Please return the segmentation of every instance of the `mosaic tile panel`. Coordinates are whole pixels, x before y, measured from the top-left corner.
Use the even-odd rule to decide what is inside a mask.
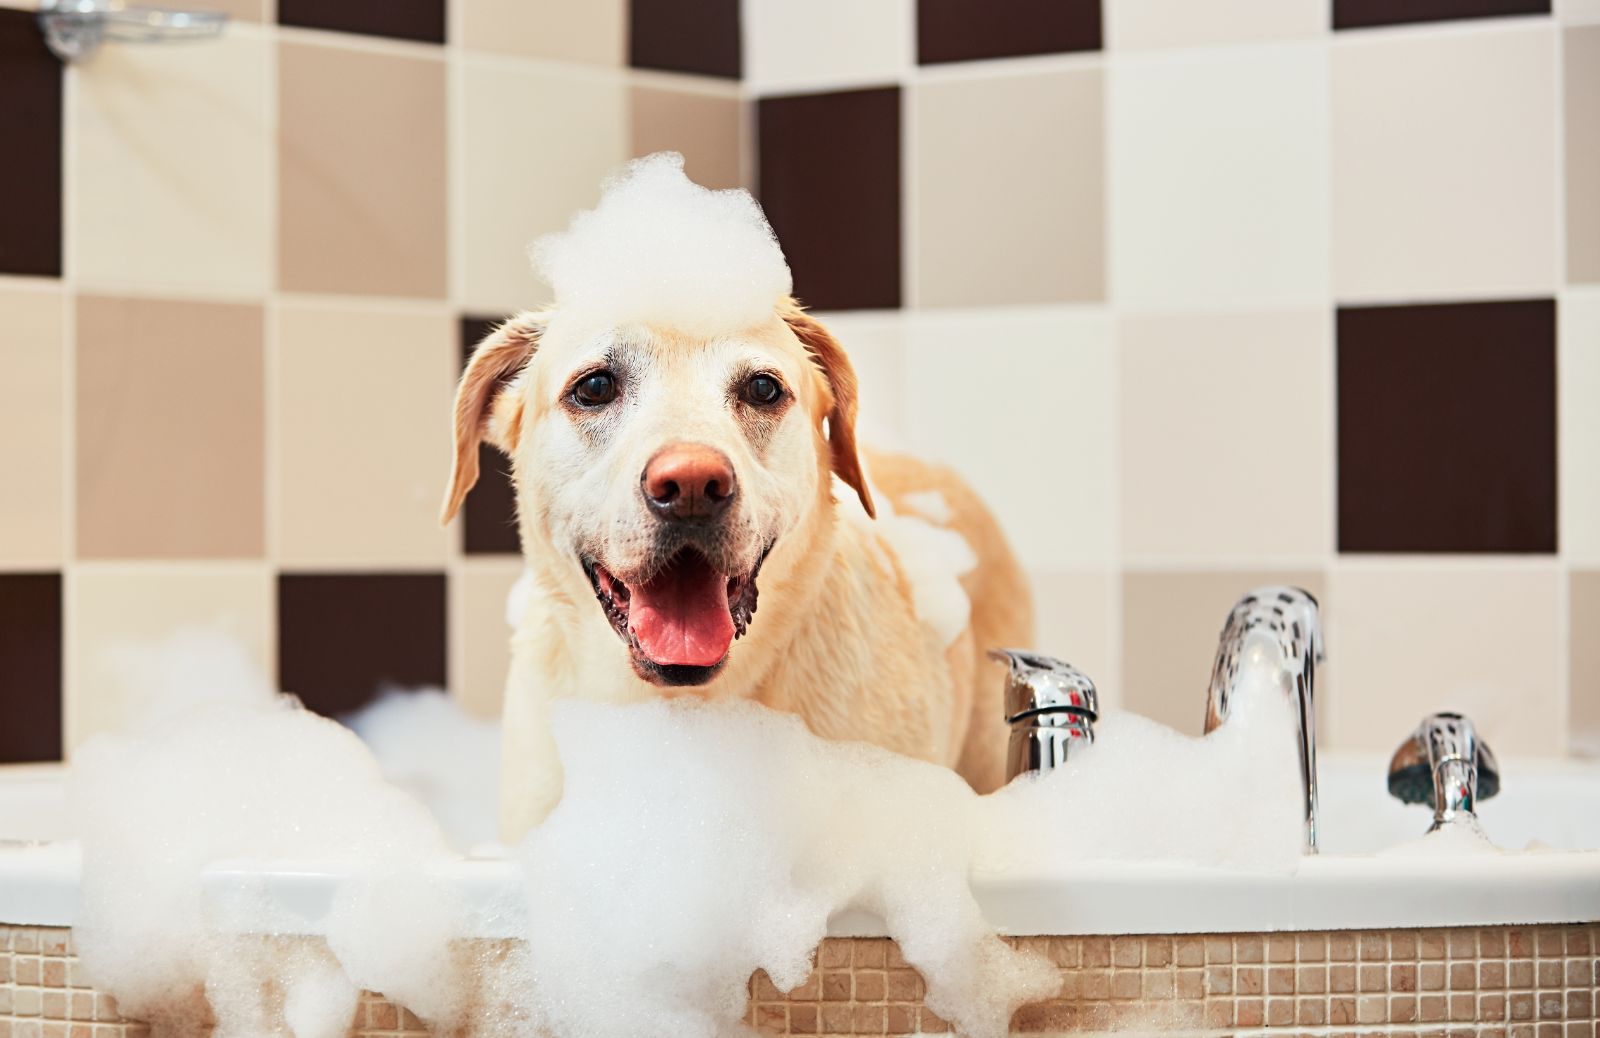
[[[1010,942],[1048,958],[1061,972],[1058,996],[1020,1009],[1010,1025],[1013,1035],[1114,1032],[1170,1035],[1268,1032],[1274,1035],[1469,1035],[1506,1038],[1591,1038],[1597,1029],[1596,1000],[1600,993],[1600,922],[1581,925],[1279,934],[1012,938]],[[950,1033],[949,1024],[923,1006],[923,980],[888,939],[827,939],[819,949],[814,973],[794,991],[780,993],[763,972],[752,977],[746,1022],[766,1036],[925,1035]],[[120,1020],[113,999],[82,984],[68,930],[0,926],[0,1038],[133,1038],[150,1033],[145,1025]],[[431,1033],[412,1013],[370,992],[359,1000],[349,1038],[410,1038]]]

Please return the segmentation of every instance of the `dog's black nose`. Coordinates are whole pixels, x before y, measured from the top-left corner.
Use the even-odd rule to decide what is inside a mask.
[[[722,452],[708,446],[696,444],[678,444],[661,449],[646,465],[641,478],[641,489],[649,508],[661,518],[675,520],[707,520],[721,515],[731,503],[737,491],[732,465]]]

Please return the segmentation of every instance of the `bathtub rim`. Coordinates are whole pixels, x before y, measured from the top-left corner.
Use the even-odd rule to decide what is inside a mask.
[[[1167,863],[1078,862],[972,875],[972,888],[990,924],[1005,935],[1211,934],[1588,923],[1600,921],[1600,851],[1546,851],[1450,858],[1385,858],[1322,856],[1304,859],[1296,873],[1275,874]],[[323,935],[337,890],[366,871],[359,863],[320,861],[234,861],[214,863],[202,875],[203,901],[209,920],[226,931]],[[80,855],[75,843],[0,846],[0,925],[71,926],[77,914]],[[461,898],[470,925],[463,937],[503,938],[517,933],[515,870],[507,860],[456,859],[439,862],[433,874]],[[830,937],[886,936],[881,919],[853,909],[830,920]]]

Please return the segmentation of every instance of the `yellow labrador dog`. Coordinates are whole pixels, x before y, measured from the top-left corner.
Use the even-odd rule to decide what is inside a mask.
[[[1005,731],[999,698],[1001,675],[982,660],[986,647],[1029,643],[1033,618],[1025,579],[992,516],[969,488],[949,471],[904,457],[862,456],[856,442],[857,381],[839,341],[786,296],[760,321],[735,334],[700,337],[638,321],[614,328],[591,320],[567,325],[555,309],[519,314],[478,346],[460,382],[454,417],[454,468],[443,511],[448,522],[477,479],[479,441],[491,442],[511,459],[524,553],[536,590],[516,632],[506,698],[502,836],[513,840],[540,821],[560,798],[561,772],[549,726],[549,705],[563,695],[619,703],[686,691],[709,698],[744,697],[798,715],[822,737],[865,741],[956,769],[980,792],[1002,783]],[[972,549],[960,584],[971,607],[956,634],[920,617],[915,582],[873,513],[908,512],[933,492],[943,497],[938,519]],[[860,503],[835,501],[836,480]]]

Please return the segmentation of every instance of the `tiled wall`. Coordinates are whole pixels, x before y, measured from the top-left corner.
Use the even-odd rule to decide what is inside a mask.
[[[1600,1025],[1600,925],[1503,928],[1171,936],[1010,938],[1055,964],[1062,982],[1055,998],[1021,1008],[1011,1020],[1011,1034],[1098,1033],[1196,1035],[1412,1036],[1430,1038],[1594,1038]],[[950,1033],[949,1025],[924,1006],[925,984],[888,939],[826,939],[818,950],[812,975],[792,992],[779,992],[763,972],[752,977],[746,1021],[764,1035],[929,1035]],[[114,1000],[86,984],[67,930],[0,926],[0,1034],[10,1038],[64,1038],[69,1032],[87,1038],[144,1038],[149,1028],[120,1020]],[[348,1032],[351,1038],[422,1038],[430,1033],[411,1012],[369,992],[361,997]],[[497,948],[469,961],[489,962]],[[185,1012],[203,1018],[203,1007]]]
[[[1600,297],[1600,2],[1551,0],[842,0],[409,0],[227,0],[238,19],[222,41],[182,47],[113,47],[63,74],[20,9],[0,11],[0,140],[0,391],[0,700],[0,760],[52,759],[119,714],[105,690],[106,645],[201,620],[234,629],[288,687],[329,712],[360,702],[378,682],[444,682],[483,713],[496,709],[505,663],[502,599],[518,568],[499,459],[452,531],[433,521],[448,460],[446,411],[461,353],[496,315],[544,299],[523,247],[595,198],[600,176],[630,155],[678,147],[700,181],[756,189],[788,251],[800,295],[834,321],[863,373],[866,438],[956,464],[995,506],[1035,579],[1042,648],[1071,658],[1098,679],[1106,698],[1196,732],[1216,630],[1231,601],[1254,584],[1292,579],[1324,602],[1330,663],[1320,693],[1324,745],[1385,752],[1429,709],[1466,709],[1502,756],[1600,751]]]

